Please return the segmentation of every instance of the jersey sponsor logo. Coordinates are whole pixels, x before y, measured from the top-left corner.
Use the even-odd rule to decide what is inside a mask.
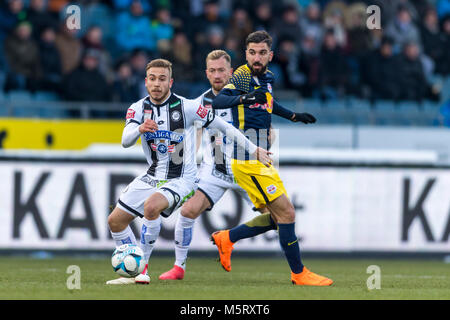
[[[200,118],[204,119],[208,114],[208,109],[204,107],[201,105],[200,105],[196,113],[200,116]]]
[[[182,134],[173,131],[163,130],[159,130],[155,132],[146,132],[145,131],[144,136],[147,142],[148,141],[154,139],[164,139],[172,141],[179,143],[183,141],[184,137]]]
[[[166,180],[158,180],[154,179],[147,174],[141,177],[140,180],[145,183],[148,184],[153,187],[159,187],[168,181]]]
[[[271,184],[273,185],[268,186],[266,189],[269,194],[273,194],[275,193],[277,189],[275,185]]]
[[[225,174],[215,169],[213,169],[211,173],[212,173],[213,176],[229,183],[234,183],[233,178],[232,176],[228,175]]]
[[[134,118],[135,114],[135,110],[134,110],[130,108],[130,109],[127,110],[126,119],[130,119]]]
[[[169,108],[173,108],[179,105],[181,102],[180,100],[177,101],[169,105]]]
[[[268,103],[262,104],[256,103],[249,106],[250,109],[257,109],[268,110],[270,107]]]
[[[260,109],[265,110],[270,113],[272,113],[273,107],[273,99],[271,95],[267,93],[267,103],[263,104],[256,103],[249,106],[249,109]]]

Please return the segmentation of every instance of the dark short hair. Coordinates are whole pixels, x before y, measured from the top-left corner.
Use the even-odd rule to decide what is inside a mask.
[[[272,45],[272,38],[269,34],[269,33],[263,30],[262,30],[251,33],[247,36],[246,41],[246,46],[247,48],[250,43],[261,43],[263,42],[267,44],[270,49]]]

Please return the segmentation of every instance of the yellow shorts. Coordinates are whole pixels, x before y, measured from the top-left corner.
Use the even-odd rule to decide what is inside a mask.
[[[269,167],[264,166],[261,162],[254,160],[245,160],[247,161],[232,159],[231,167],[233,172],[235,181],[248,193],[250,199],[256,208],[262,208],[268,203],[274,200],[285,193],[287,197],[287,193],[276,169],[272,165]]]

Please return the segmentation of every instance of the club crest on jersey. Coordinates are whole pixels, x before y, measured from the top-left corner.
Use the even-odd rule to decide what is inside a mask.
[[[181,114],[180,112],[176,110],[177,111],[172,112],[171,115],[171,119],[176,122],[177,120],[178,122],[181,118]]]
[[[199,117],[203,119],[207,116],[208,112],[208,109],[201,105],[200,105],[196,113],[197,113],[198,116],[201,116]]]
[[[129,119],[134,118],[135,114],[135,110],[134,110],[130,108],[130,109],[127,110],[126,119]]]
[[[266,189],[269,194],[273,194],[275,193],[277,189],[275,185],[271,185],[266,188]]]
[[[157,143],[151,143],[150,145],[152,150],[155,151],[159,152],[161,154],[171,153],[175,152],[175,145],[173,144],[170,145],[166,144],[166,140],[159,140],[159,142]]]
[[[271,92],[272,94],[272,87],[270,83],[267,83],[267,88],[270,94]]]

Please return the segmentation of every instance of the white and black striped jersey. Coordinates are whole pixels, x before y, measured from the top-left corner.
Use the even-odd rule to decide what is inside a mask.
[[[208,128],[203,131],[202,139],[207,150],[203,154],[203,163],[212,166],[216,173],[223,174],[232,177],[231,162],[231,154],[233,150],[233,144],[231,140],[226,138],[226,136],[221,132],[212,128]],[[198,98],[206,108],[225,121],[231,124],[233,123],[232,113],[231,109],[212,109],[212,101],[215,97],[215,95],[211,88],[198,97]]]
[[[156,122],[158,126],[158,130],[154,133],[146,132],[140,135],[143,150],[149,165],[148,174],[159,180],[171,179],[180,177],[196,179],[197,169],[195,158],[195,131],[194,122],[200,121],[203,127],[207,127],[214,119],[214,113],[205,108],[199,98],[192,100],[171,93],[168,99],[163,103],[159,105],[153,104],[148,96],[132,104],[127,111],[126,122],[126,127],[132,123],[142,124],[147,117]]]

